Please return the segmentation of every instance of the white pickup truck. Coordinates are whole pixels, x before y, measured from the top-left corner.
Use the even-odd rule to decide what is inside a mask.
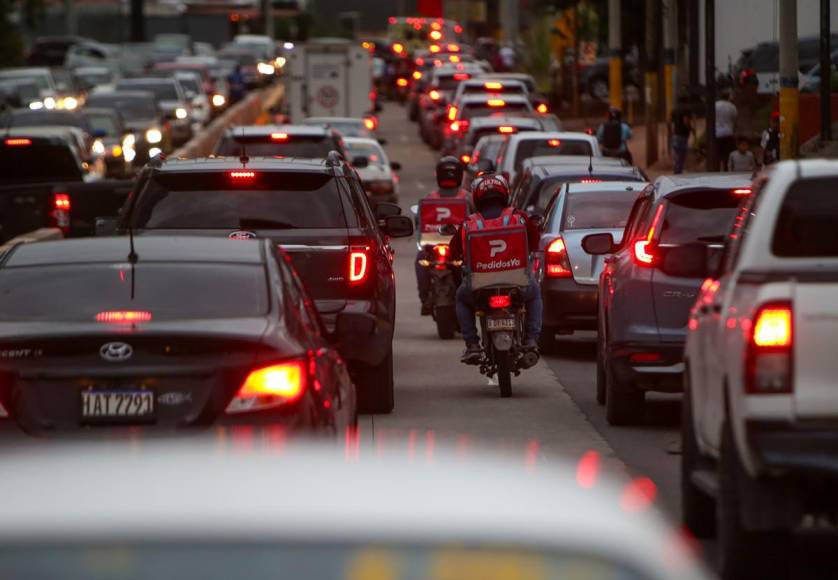
[[[699,537],[718,533],[722,578],[779,578],[788,563],[792,534],[803,525],[837,518],[838,509],[838,403],[838,161],[785,161],[754,181],[753,192],[740,211],[719,264],[709,264],[701,247],[678,248],[665,257],[681,268],[708,275],[690,315],[686,354],[682,471],[682,508],[686,525]]]

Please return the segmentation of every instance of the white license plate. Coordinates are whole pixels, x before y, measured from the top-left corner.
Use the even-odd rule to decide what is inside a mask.
[[[146,419],[154,416],[154,393],[149,390],[86,390],[81,392],[81,418],[86,419]]]
[[[489,318],[487,321],[487,328],[489,331],[498,330],[515,330],[516,326],[516,319],[512,318]]]

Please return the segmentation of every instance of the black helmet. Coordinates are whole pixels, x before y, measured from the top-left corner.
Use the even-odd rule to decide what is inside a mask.
[[[608,121],[621,121],[621,110],[615,107],[610,107],[608,111]]]
[[[509,205],[510,199],[510,189],[508,184],[504,177],[499,174],[490,174],[475,180],[472,187],[472,195],[475,204],[479,210],[492,200],[500,202],[504,206]]]
[[[436,165],[436,177],[437,183],[440,188],[451,189],[460,187],[463,177],[464,170],[462,164],[458,158],[454,156],[449,155],[441,158]]]

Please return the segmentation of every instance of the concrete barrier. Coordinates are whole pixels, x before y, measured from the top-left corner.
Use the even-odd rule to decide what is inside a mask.
[[[0,247],[0,254],[4,253],[10,249],[18,245],[28,243],[34,243],[44,241],[63,239],[63,232],[58,228],[41,228],[13,238]]]
[[[228,127],[236,125],[250,125],[255,124],[267,107],[281,101],[284,96],[284,86],[280,84],[248,94],[246,98],[231,107],[187,143],[172,153],[171,158],[191,158],[204,157],[212,154],[218,141]]]

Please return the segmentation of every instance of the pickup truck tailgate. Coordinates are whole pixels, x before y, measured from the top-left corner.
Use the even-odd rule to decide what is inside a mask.
[[[794,378],[793,382],[795,409],[798,419],[809,419],[838,418],[838,349],[835,344],[838,333],[838,277],[832,276],[836,281],[824,282],[810,282],[798,281],[793,287],[793,310]]]

